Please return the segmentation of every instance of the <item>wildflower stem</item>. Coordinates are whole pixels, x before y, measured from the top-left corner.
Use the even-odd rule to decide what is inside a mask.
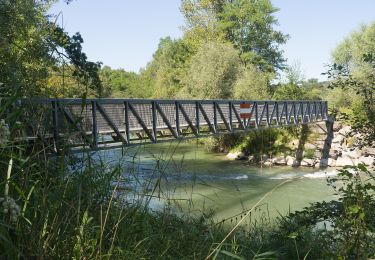
[[[7,176],[6,181],[4,194],[6,198],[7,197],[9,193],[9,184],[12,168],[13,163],[13,159],[11,157],[8,165]]]

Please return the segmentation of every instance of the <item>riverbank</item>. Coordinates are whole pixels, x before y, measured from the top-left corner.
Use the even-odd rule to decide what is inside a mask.
[[[302,144],[300,139],[293,139],[285,144],[289,149],[287,153],[272,155],[272,153],[264,154],[258,156],[242,151],[229,152],[226,157],[231,160],[243,160],[253,165],[259,165],[267,167],[279,166],[302,167],[320,168],[335,167],[342,167],[347,165],[356,166],[359,164],[365,164],[374,170],[375,156],[375,147],[367,146],[362,145],[362,138],[361,134],[355,133],[352,127],[345,125],[340,122],[335,122],[331,125],[331,129],[327,129],[327,126],[325,122],[318,123],[309,125],[307,131],[307,137]]]

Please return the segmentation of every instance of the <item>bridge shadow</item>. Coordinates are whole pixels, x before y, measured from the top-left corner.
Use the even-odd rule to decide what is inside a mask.
[[[300,137],[298,141],[298,146],[295,154],[296,158],[296,160],[293,164],[292,166],[294,167],[298,167],[300,166],[303,159],[303,155],[304,147],[308,137],[309,129],[308,125],[307,124],[303,124],[301,127],[301,132]]]
[[[326,133],[326,137],[322,151],[321,156],[319,167],[320,169],[324,169],[328,167],[328,163],[329,155],[332,143],[333,137],[334,137],[333,130],[334,119],[332,117],[328,117],[328,118],[326,121],[326,130],[325,130],[321,128]]]

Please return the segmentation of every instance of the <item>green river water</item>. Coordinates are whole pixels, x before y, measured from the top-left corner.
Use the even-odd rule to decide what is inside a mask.
[[[334,199],[333,190],[328,186],[326,181],[327,175],[333,175],[337,172],[333,169],[329,169],[325,172],[317,169],[282,167],[262,168],[250,165],[244,161],[229,161],[224,154],[208,152],[200,145],[192,143],[179,143],[174,142],[166,144],[158,144],[101,152],[101,156],[109,158],[114,162],[121,162],[124,166],[124,174],[132,187],[137,189],[136,194],[154,194],[150,204],[152,208],[162,208],[165,204],[167,198],[172,200],[174,206],[179,205],[184,211],[199,212],[212,208],[215,212],[215,218],[219,220],[233,216],[241,212],[245,209],[249,209],[267,193],[279,184],[289,179],[291,180],[284,184],[262,201],[261,211],[272,218],[280,213],[285,215],[290,211],[301,209],[313,202]]]

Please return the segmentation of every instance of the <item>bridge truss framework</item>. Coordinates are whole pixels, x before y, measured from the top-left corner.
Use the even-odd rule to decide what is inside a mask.
[[[29,140],[41,140],[53,145],[56,151],[67,144],[71,147],[89,147],[93,149],[102,149],[141,144],[179,140],[223,134],[243,132],[261,128],[274,127],[303,124],[326,120],[328,116],[328,102],[318,100],[310,101],[258,101],[236,100],[162,100],[140,99],[21,99],[16,102],[22,112],[23,121],[28,123],[29,128],[26,134]],[[250,119],[242,119],[240,113],[240,104],[250,103],[251,113]]]

